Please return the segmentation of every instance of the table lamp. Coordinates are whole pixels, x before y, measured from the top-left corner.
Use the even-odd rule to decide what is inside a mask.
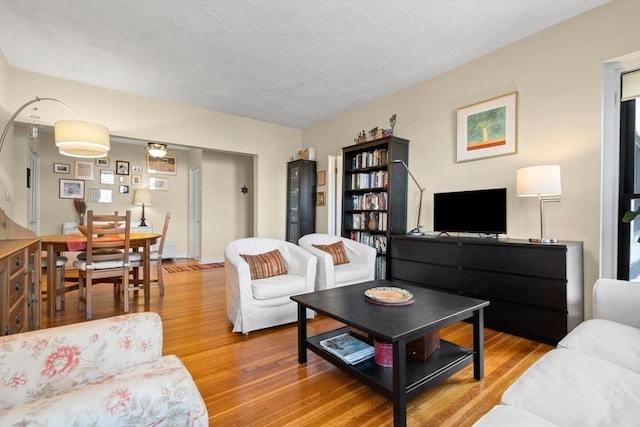
[[[151,191],[148,189],[136,189],[134,195],[134,204],[138,205],[142,205],[142,216],[140,222],[140,226],[143,227],[147,226],[145,218],[145,205],[151,205]]]
[[[416,227],[408,232],[408,234],[415,235],[420,235],[422,234],[421,230],[422,226],[420,224],[422,200],[423,200],[423,193],[425,189],[419,185],[416,179],[409,169],[407,165],[404,161],[400,160],[394,160],[390,163],[398,163],[402,164],[420,191],[419,201],[418,212]]]
[[[522,168],[517,170],[516,181],[517,195],[520,197],[537,197],[539,202],[540,218],[540,238],[530,238],[528,241],[542,243],[556,243],[558,239],[546,237],[545,233],[544,212],[544,204],[548,202],[559,202],[561,198],[557,197],[561,194],[561,173],[559,165],[542,165]]]

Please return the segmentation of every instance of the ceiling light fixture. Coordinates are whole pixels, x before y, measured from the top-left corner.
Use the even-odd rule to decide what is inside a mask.
[[[82,121],[77,113],[66,104],[54,98],[41,98],[37,97],[21,106],[9,119],[0,137],[0,152],[1,152],[7,133],[18,115],[28,106],[34,103],[42,101],[51,101],[56,102],[62,105],[75,115],[77,120],[72,120],[58,121],[54,123],[55,142],[61,154],[66,156],[84,158],[97,158],[106,156],[110,148],[110,140],[108,128],[98,124]]]
[[[166,144],[155,143],[149,142],[148,145],[147,149],[148,153],[151,157],[160,158],[164,157],[169,151]]]

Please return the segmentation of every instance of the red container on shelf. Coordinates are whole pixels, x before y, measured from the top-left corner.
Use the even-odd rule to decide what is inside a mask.
[[[378,365],[387,367],[391,367],[393,364],[393,344],[390,342],[374,339],[374,360]]]

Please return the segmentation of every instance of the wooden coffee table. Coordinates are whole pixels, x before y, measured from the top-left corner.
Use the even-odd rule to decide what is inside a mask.
[[[290,298],[298,303],[298,358],[300,365],[307,362],[307,348],[393,401],[394,407],[394,426],[406,426],[406,402],[427,388],[440,382],[472,363],[474,367],[474,379],[481,380],[484,374],[483,357],[483,308],[489,305],[488,301],[480,300],[403,284],[399,285],[382,279],[368,282],[294,296]],[[372,358],[354,365],[347,364],[322,348],[319,341],[349,331],[349,326],[356,328],[372,336],[393,343],[393,367],[378,366]],[[406,343],[464,319],[471,319],[473,326],[473,350],[442,340],[439,347],[425,362],[406,357]],[[401,306],[384,306],[368,303],[363,296],[366,289],[379,286],[396,286],[410,291],[415,297],[414,304]],[[307,338],[306,308],[342,322],[348,326]]]

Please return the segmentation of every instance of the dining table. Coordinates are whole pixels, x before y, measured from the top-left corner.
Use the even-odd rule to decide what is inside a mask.
[[[56,311],[57,286],[56,288],[57,279],[56,258],[64,252],[73,252],[80,251],[86,248],[86,236],[82,234],[58,234],[56,235],[47,235],[39,236],[42,245],[42,249],[46,251],[47,266],[47,313],[49,318],[53,317]],[[156,233],[142,232],[130,232],[130,246],[133,250],[142,252],[142,268],[143,274],[142,281],[144,293],[144,300],[146,306],[150,303],[150,260],[151,246],[157,242],[161,235]]]

